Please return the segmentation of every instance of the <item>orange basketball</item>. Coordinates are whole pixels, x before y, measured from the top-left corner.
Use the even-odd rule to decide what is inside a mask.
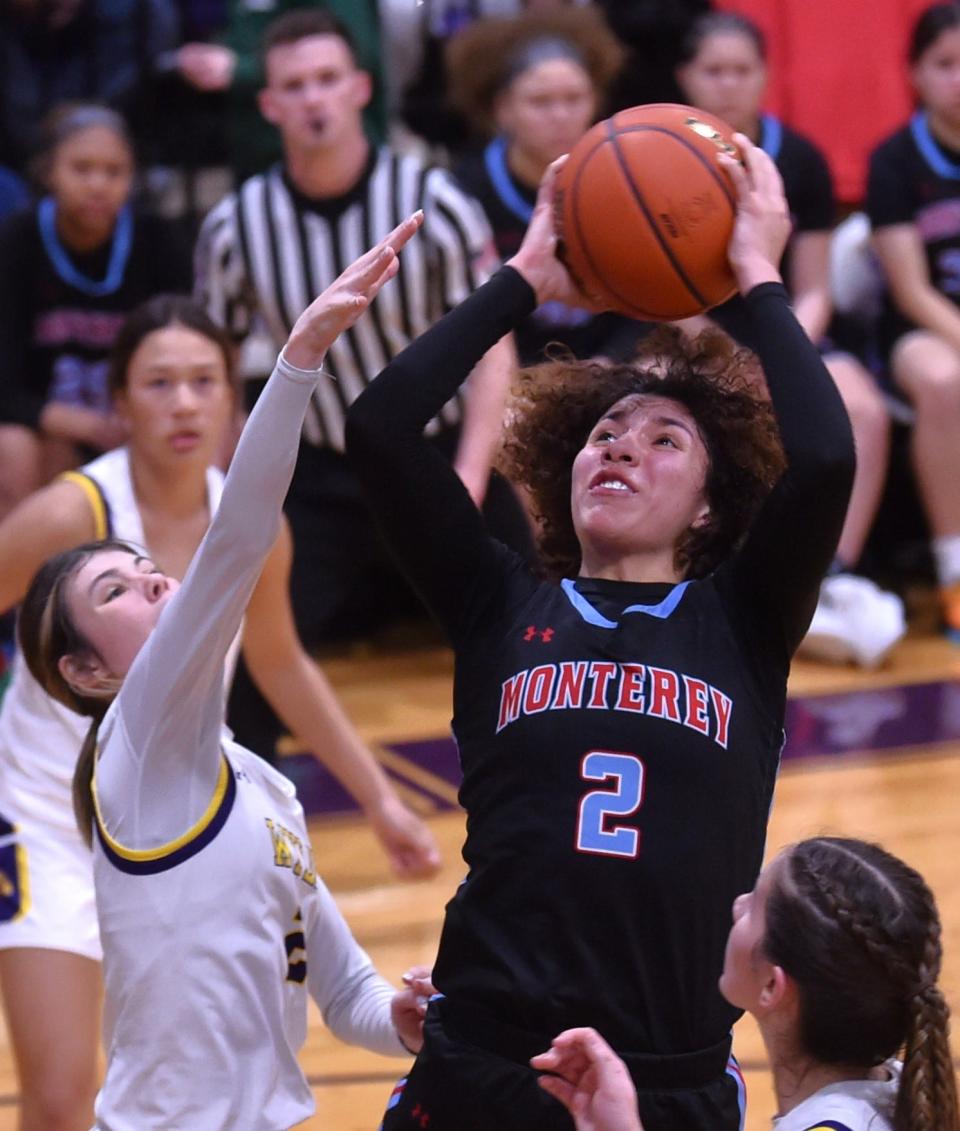
[[[555,204],[560,256],[582,289],[621,313],[644,320],[670,320],[695,315],[728,299],[737,285],[726,257],[735,217],[736,199],[733,183],[716,158],[722,151],[738,157],[730,127],[718,118],[689,106],[662,103],[629,108],[594,126],[575,146],[558,176]]]

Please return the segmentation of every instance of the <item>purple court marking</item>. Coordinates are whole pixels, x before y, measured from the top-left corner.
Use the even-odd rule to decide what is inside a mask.
[[[921,746],[960,739],[960,682],[948,681],[899,686],[840,694],[798,698],[788,701],[786,726],[788,739],[783,759],[796,759],[819,755],[849,755],[864,751],[895,754],[900,748]]]
[[[296,785],[299,797],[306,813],[310,815],[356,812],[358,807],[352,798],[324,767],[308,754],[297,754],[280,759],[279,767]],[[409,761],[414,772],[419,769],[437,777],[455,789],[459,787],[461,777],[457,747],[451,736],[387,745],[387,749]],[[409,777],[392,766],[385,768],[389,776],[400,785],[420,793],[434,805],[438,811],[449,811],[454,807],[446,795],[431,791],[419,778]]]
[[[960,740],[960,682],[935,682],[837,694],[789,699],[786,714],[787,743],[783,756],[785,762],[818,756],[845,757],[866,751],[895,755],[899,749]],[[294,781],[306,812],[311,815],[356,812],[354,801],[322,766],[307,753],[281,758],[280,767]],[[461,779],[457,749],[451,737],[392,744],[387,748],[410,763],[414,776],[419,768],[456,788]],[[409,777],[391,766],[386,772],[401,785],[419,792],[441,812],[454,808],[446,795],[433,791],[416,776]]]

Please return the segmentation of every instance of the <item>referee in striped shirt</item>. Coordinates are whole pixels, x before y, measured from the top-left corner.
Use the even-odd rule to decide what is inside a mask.
[[[308,414],[286,510],[295,537],[291,589],[299,634],[309,644],[364,635],[412,606],[409,592],[384,554],[342,450],[346,408],[392,357],[486,279],[496,263],[490,227],[479,205],[456,186],[445,170],[423,166],[418,158],[372,147],[364,133],[361,116],[372,90],[370,75],[359,69],[347,32],[329,12],[313,8],[287,12],[268,27],[263,42],[265,86],[259,95],[261,112],[281,132],[284,162],[246,181],[207,216],[200,233],[196,254],[196,288],[211,315],[242,341],[258,319],[279,345],[303,309],[351,261],[419,207],[426,213],[422,230],[407,249],[397,277],[353,329],[341,336],[326,357],[325,368],[336,379],[322,382]],[[507,388],[516,360],[512,342],[506,338],[483,358],[471,377],[465,399],[449,402],[428,430],[451,458],[472,499],[483,505],[492,532],[525,551],[530,544],[526,520],[510,486],[489,472],[499,437]],[[257,720],[263,716],[241,672],[232,696],[231,719],[240,739],[269,756],[273,738]]]

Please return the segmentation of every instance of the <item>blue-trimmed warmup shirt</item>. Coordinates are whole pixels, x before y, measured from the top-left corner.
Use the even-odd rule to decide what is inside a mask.
[[[826,370],[790,311],[782,285],[764,284],[746,302],[782,432],[790,467],[768,500],[741,551],[707,579],[674,586],[574,579],[557,586],[537,579],[513,553],[490,538],[457,477],[420,437],[424,423],[452,393],[486,349],[532,309],[535,296],[519,274],[506,268],[391,363],[357,401],[348,418],[348,451],[393,551],[447,633],[456,651],[453,724],[463,767],[462,802],[467,812],[466,879],[448,905],[435,971],[435,984],[449,999],[492,1012],[499,1021],[549,1036],[569,1026],[594,1025],[621,1051],[663,1053],[699,1050],[721,1041],[738,1015],[717,990],[734,896],[752,888],[758,870],[781,745],[787,676],[791,655],[805,632],[841,528],[854,469],[852,438],[844,409]]]
[[[932,287],[954,303],[960,306],[960,151],[950,149],[934,138],[925,113],[919,111],[910,122],[879,144],[871,154],[865,205],[873,230],[903,224],[914,224],[920,237]],[[917,327],[899,311],[888,292],[881,324],[882,345],[889,350],[899,337]]]

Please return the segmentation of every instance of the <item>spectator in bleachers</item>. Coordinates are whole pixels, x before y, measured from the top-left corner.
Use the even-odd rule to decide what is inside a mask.
[[[791,292],[797,317],[810,338],[818,344],[851,418],[857,450],[857,472],[843,531],[832,570],[822,584],[818,606],[800,654],[827,661],[854,662],[871,668],[880,662],[905,631],[904,607],[896,595],[881,591],[870,579],[854,573],[881,500],[889,457],[889,417],[880,389],[870,372],[853,355],[833,349],[826,337],[832,313],[829,273],[829,245],[836,212],[830,174],[823,155],[810,141],[760,109],[766,78],[764,39],[756,24],[733,13],[706,13],[693,24],[684,43],[678,77],[686,101],[725,120],[772,156],[782,177],[794,227],[781,270]],[[718,322],[733,327],[724,309],[714,313]]]
[[[893,383],[913,407],[912,446],[913,467],[932,536],[944,625],[951,638],[960,641],[960,346],[960,36],[960,3],[937,3],[925,10],[916,21],[909,47],[909,63],[920,108],[910,121],[875,148],[870,161],[867,208],[874,232],[874,245],[886,277],[889,291],[882,335]]]
[[[93,101],[107,103],[135,121],[150,81],[176,42],[176,15],[171,0],[8,0],[0,6],[0,160],[22,173],[41,138],[41,122],[57,105],[69,101]]]
[[[131,201],[135,169],[132,145],[124,119],[114,110],[88,103],[63,107],[49,118],[45,144],[38,158],[36,174],[48,193],[35,207],[7,218],[0,232],[0,355],[4,359],[0,386],[0,515],[54,474],[93,452],[108,450],[123,440],[125,430],[111,411],[106,382],[107,356],[120,325],[129,310],[158,291],[189,289],[189,259],[162,220],[138,213]]]
[[[609,93],[609,110],[617,110],[640,104],[663,101],[680,102],[684,100],[675,73],[684,40],[693,21],[711,7],[710,0],[645,0],[641,3],[631,0],[596,0],[596,6],[602,10],[611,29],[627,49],[627,56],[612,84]]]
[[[415,134],[452,155],[459,155],[473,141],[465,115],[452,104],[448,96],[444,55],[448,42],[478,19],[515,17],[525,11],[552,12],[570,6],[589,6],[589,0],[423,0],[415,6],[404,0],[381,0],[385,24],[393,34],[401,33],[406,47],[405,57],[390,68],[412,77],[392,92],[404,123]],[[411,35],[410,19],[415,19],[417,27]]]
[[[446,57],[452,103],[462,109],[480,133],[492,138],[483,150],[464,158],[453,171],[460,184],[482,204],[490,222],[500,259],[510,258],[518,249],[533,211],[538,185],[549,163],[570,150],[595,119],[606,85],[622,59],[622,51],[595,9],[568,8],[547,13],[529,13],[513,18],[478,20],[450,40]],[[545,350],[552,342],[565,346],[577,356],[630,356],[642,331],[640,324],[610,312],[597,315],[558,303],[548,303],[537,309],[515,332],[521,364],[533,364],[545,359]]]

